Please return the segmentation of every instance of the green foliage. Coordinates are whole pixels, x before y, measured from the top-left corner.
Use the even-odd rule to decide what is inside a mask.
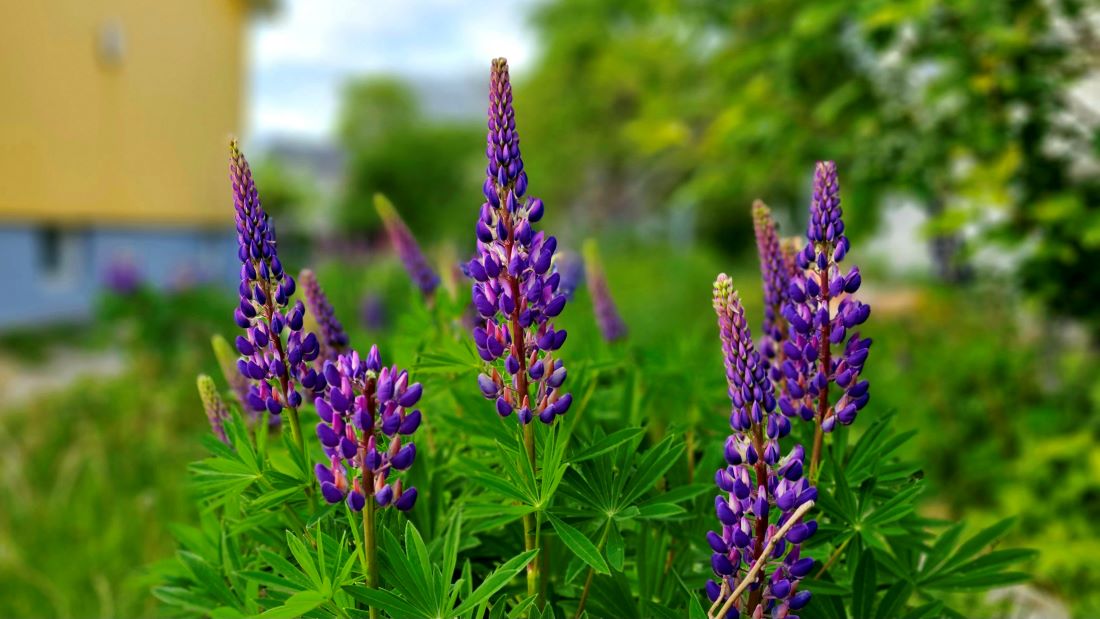
[[[341,110],[340,137],[349,159],[345,192],[337,213],[337,228],[343,235],[379,230],[380,222],[372,206],[372,196],[380,192],[400,206],[402,217],[420,239],[435,239],[465,229],[469,193],[465,188],[479,186],[483,168],[477,155],[484,151],[483,130],[476,125],[430,120],[423,116],[409,87],[395,78],[374,78],[351,83],[345,91]]]
[[[1088,273],[1100,257],[1100,180],[1082,169],[1097,162],[1100,123],[1075,87],[1079,79],[1100,67],[1095,50],[1100,33],[1080,0],[989,2],[985,0],[873,2],[772,0],[668,2],[660,0],[554,0],[536,9],[534,23],[544,48],[517,110],[530,148],[529,168],[541,170],[539,185],[553,204],[582,204],[573,215],[587,224],[631,220],[643,213],[690,210],[709,239],[730,249],[742,249],[749,223],[740,209],[761,196],[794,221],[801,217],[807,187],[790,184],[820,159],[835,159],[844,173],[846,223],[852,231],[866,231],[891,197],[913,199],[935,218],[931,227],[939,272],[954,279],[967,271],[955,237],[964,227],[983,231],[982,241],[1005,242],[1025,255],[1019,280],[1055,313],[1086,318],[1097,327],[1097,280]]]
[[[464,304],[441,292],[434,310],[424,306],[396,264],[382,263],[368,269],[332,264],[320,269],[320,280],[341,317],[353,315],[364,288],[384,289],[395,320],[385,333],[352,332],[355,344],[376,340],[425,385],[423,447],[411,472],[422,496],[408,519],[393,512],[380,519],[381,588],[364,594],[359,522],[349,521],[346,507],[323,508],[305,493],[313,474],[278,435],[252,434],[238,419],[231,422],[232,450],[209,436],[192,380],[198,371],[220,376],[206,345],[210,329],[233,334],[224,315],[172,363],[144,363],[118,379],[83,384],[0,417],[0,444],[10,456],[0,494],[0,541],[17,551],[1,563],[0,611],[13,616],[102,614],[106,615],[359,616],[372,601],[392,616],[425,616],[475,600],[456,617],[522,617],[533,611],[572,616],[592,569],[586,612],[590,617],[684,617],[706,612],[701,588],[710,571],[703,533],[714,526],[711,480],[728,428],[728,405],[707,294],[720,262],[709,254],[637,248],[608,239],[604,258],[632,339],[612,346],[600,340],[583,288],[562,318],[574,408],[550,433],[540,427],[536,470],[524,464],[515,419],[500,420],[476,390],[477,360],[465,332],[451,320]],[[1089,416],[1089,359],[1059,370],[1073,399],[1055,399],[1023,378],[1036,370],[1038,342],[1012,335],[1011,317],[988,311],[989,302],[948,290],[933,290],[910,312],[877,312],[870,323],[877,361],[867,366],[876,400],[853,428],[831,437],[817,509],[822,527],[805,551],[819,561],[810,577],[843,545],[837,559],[810,587],[816,598],[803,616],[856,616],[853,605],[895,615],[993,614],[974,591],[1020,579],[1019,570],[1034,572],[1039,584],[1091,608],[1082,593],[1096,587],[1089,558],[1090,494],[1097,464],[1080,465],[1092,435],[1065,433],[1081,420],[1052,414]],[[526,562],[518,519],[534,510],[540,514],[542,546],[536,560],[549,568],[547,611],[538,611],[516,571]],[[1012,439],[1021,459],[978,459],[990,433],[989,411],[1002,397],[1015,400],[1007,428],[1037,440]],[[752,315],[760,315],[755,266],[732,270]],[[421,554],[416,539],[426,548],[430,599],[403,575]],[[967,454],[952,471],[936,466],[950,451]],[[979,504],[952,488],[977,488],[989,486]],[[653,277],[660,264],[679,274],[675,281]],[[1038,558],[1011,549],[1014,545],[1041,548]],[[951,345],[963,336],[985,353]],[[999,521],[1008,513],[1019,513],[1019,526]],[[964,515],[972,525],[952,527]]]

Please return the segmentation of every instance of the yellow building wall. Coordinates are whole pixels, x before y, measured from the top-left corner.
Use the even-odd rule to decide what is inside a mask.
[[[0,223],[27,221],[77,225],[94,224],[231,226],[233,213],[228,181],[227,136],[239,132],[244,74],[243,43],[247,4],[244,0],[0,0]],[[121,32],[122,52],[116,64],[101,52],[102,31],[113,28]]]

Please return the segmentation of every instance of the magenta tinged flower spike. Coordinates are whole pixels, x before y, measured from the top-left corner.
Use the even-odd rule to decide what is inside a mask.
[[[604,339],[609,342],[620,340],[625,338],[627,334],[627,327],[620,314],[610,292],[606,276],[595,240],[589,239],[584,246],[584,250],[587,286],[589,290],[597,323]]]
[[[478,315],[473,334],[478,354],[492,367],[478,378],[484,396],[494,401],[497,414],[508,417],[514,410],[521,424],[527,424],[536,416],[547,425],[568,410],[573,398],[562,389],[567,373],[560,358],[553,356],[566,340],[566,330],[556,330],[551,320],[563,311],[567,299],[560,289],[561,275],[552,268],[558,240],[534,228],[545,212],[541,200],[526,196],[528,181],[521,157],[507,63],[502,57],[492,61],[486,154],[488,161],[483,192],[485,199],[476,223],[477,254],[463,269],[473,281],[473,303]]]
[[[246,333],[237,337],[236,344],[240,357],[237,363],[239,372],[252,382],[247,398],[249,406],[257,411],[265,409],[272,415],[278,415],[287,407],[297,409],[303,400],[298,385],[308,389],[323,390],[324,383],[310,363],[319,355],[320,347],[316,335],[303,333],[304,304],[300,301],[287,309],[296,286],[294,279],[285,273],[277,255],[275,229],[263,207],[249,165],[234,138],[230,145],[230,175],[234,197],[238,243],[238,257],[241,262],[239,294],[240,302],[234,313],[235,321]],[[290,332],[284,340],[284,331]]]
[[[786,339],[787,326],[781,314],[789,285],[791,272],[785,260],[773,217],[769,208],[762,201],[758,200],[753,203],[752,212],[756,242],[763,284],[764,318],[760,348],[769,369],[769,375],[773,382],[778,382],[781,378],[780,368],[782,361],[781,343]]]
[[[783,315],[789,325],[789,339],[782,344],[784,359],[781,368],[784,382],[779,405],[785,415],[816,421],[826,433],[832,431],[837,423],[849,425],[869,400],[868,381],[859,379],[871,344],[870,338],[862,338],[856,328],[867,320],[871,308],[854,297],[862,282],[858,266],[842,274],[840,266],[850,248],[842,216],[836,167],[833,162],[819,162],[816,167],[806,244],[796,256],[798,274],[790,281]],[[828,390],[835,383],[843,392],[834,404]]]
[[[389,200],[383,194],[375,194],[374,203],[377,210],[385,227],[392,246],[404,265],[410,277],[426,297],[430,298],[440,283],[440,277],[430,266],[414,236]]]
[[[326,360],[335,360],[338,355],[346,351],[349,343],[349,338],[342,325],[336,317],[334,309],[318,283],[315,273],[309,269],[301,270],[299,278],[305,300],[306,307],[316,323],[321,349],[320,358]]]
[[[715,512],[719,522],[719,531],[708,532],[706,539],[713,552],[711,563],[716,579],[706,583],[707,594],[714,602],[724,593],[720,582],[725,582],[727,592],[737,589],[778,529],[788,522],[800,505],[816,498],[816,491],[803,476],[804,449],[796,444],[784,457],[778,441],[789,433],[791,426],[788,419],[775,413],[776,403],[774,389],[762,357],[755,349],[742,305],[729,277],[721,273],[713,286],[713,304],[717,317],[731,405],[730,425],[732,430],[724,449],[726,465],[716,471],[715,481],[721,493],[715,497]],[[796,523],[776,545],[767,560],[772,564],[761,571],[756,585],[749,585],[747,601],[738,601],[736,608],[745,609],[744,616],[756,616],[772,604],[789,605],[798,583],[808,570],[800,557],[800,544],[817,530],[816,521]]]
[[[356,351],[339,355],[335,361],[326,361],[323,372],[329,385],[328,392],[314,401],[320,420],[315,429],[329,463],[316,465],[315,470],[322,495],[330,504],[345,500],[353,511],[361,511],[368,499],[382,507],[393,505],[402,511],[411,510],[418,494],[415,487],[404,488],[398,476],[412,465],[416,454],[415,444],[407,439],[418,429],[422,419],[422,411],[414,408],[422,397],[421,383],[409,383],[409,374],[395,366],[383,368],[378,348],[374,345],[364,360]]]

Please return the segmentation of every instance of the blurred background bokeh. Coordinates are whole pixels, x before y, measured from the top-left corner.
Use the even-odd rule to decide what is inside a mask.
[[[229,134],[241,135],[289,269],[313,266],[356,344],[400,338],[401,316],[421,300],[392,254],[371,201],[375,192],[387,194],[438,265],[451,265],[471,252],[483,172],[485,96],[490,58],[508,56],[516,86],[517,119],[533,193],[547,201],[549,226],[571,251],[596,237],[635,352],[654,365],[710,355],[721,378],[708,290],[717,271],[730,272],[759,317],[759,293],[749,205],[758,197],[770,203],[788,236],[802,233],[814,160],[837,160],[845,212],[874,313],[868,325],[877,347],[867,370],[875,393],[870,412],[896,410],[933,487],[922,508],[931,516],[985,523],[1018,514],[1011,543],[1040,549],[1032,583],[996,593],[1022,612],[1045,617],[1100,616],[1100,379],[1100,6],[1078,0],[817,0],[526,0],[515,2],[340,0],[0,0],[0,263],[4,271],[0,322],[0,616],[150,616],[162,611],[149,592],[152,565],[173,553],[172,524],[196,520],[186,496],[186,463],[202,453],[196,437],[207,430],[193,381],[196,372],[218,373],[209,337],[231,334],[236,255],[226,145]],[[568,310],[572,333],[596,333],[584,298]]]

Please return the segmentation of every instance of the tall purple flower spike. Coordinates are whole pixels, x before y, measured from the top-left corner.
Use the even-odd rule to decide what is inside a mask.
[[[584,250],[587,283],[592,302],[597,324],[604,339],[609,342],[620,340],[625,338],[627,334],[627,328],[611,295],[606,276],[596,242],[591,239],[585,243]]]
[[[708,531],[706,538],[713,552],[711,564],[716,578],[707,582],[706,591],[711,601],[715,603],[737,589],[777,533],[796,513],[803,504],[816,499],[816,491],[803,476],[804,450],[800,444],[783,456],[778,441],[790,432],[791,424],[787,418],[775,413],[776,403],[774,389],[761,356],[755,349],[740,299],[729,277],[721,273],[714,284],[713,303],[717,316],[731,404],[730,424],[732,432],[725,445],[725,466],[716,472],[715,481],[721,492],[715,499],[715,508],[720,527],[718,532]],[[800,557],[800,544],[817,530],[816,521],[803,522],[799,519],[774,546],[767,559],[772,565],[757,574],[755,583],[749,583],[747,600],[732,601],[733,616],[767,616],[787,617],[790,610],[797,610],[809,601],[809,591],[797,592],[799,582],[811,569],[814,560]]]
[[[240,358],[237,363],[239,372],[252,382],[247,395],[248,405],[255,410],[266,410],[272,415],[279,415],[285,407],[296,411],[303,400],[297,386],[318,390],[324,389],[324,379],[310,366],[321,350],[315,334],[303,334],[304,307],[301,300],[288,308],[290,298],[296,290],[295,280],[285,273],[277,255],[275,229],[262,207],[249,165],[239,148],[237,140],[230,143],[230,174],[234,196],[239,259],[241,263],[239,292],[240,302],[233,314],[237,325],[246,331],[235,339]]]
[[[305,299],[306,307],[316,323],[321,347],[320,358],[326,360],[334,360],[348,348],[349,338],[342,325],[336,317],[333,307],[321,288],[313,271],[308,268],[300,272],[299,279]]]
[[[315,430],[330,464],[316,463],[315,472],[323,496],[330,504],[345,500],[353,511],[363,510],[366,500],[373,500],[381,507],[392,505],[402,511],[412,509],[417,497],[417,488],[403,488],[402,479],[392,479],[412,465],[416,454],[415,444],[407,439],[418,429],[422,419],[421,411],[414,408],[422,396],[421,383],[409,384],[409,373],[396,367],[383,367],[377,346],[373,346],[364,360],[355,352],[339,355],[335,361],[326,361],[323,372],[330,387],[325,395],[314,400],[320,420]]]
[[[798,272],[789,284],[783,315],[789,325],[789,337],[782,345],[784,360],[781,367],[784,383],[778,406],[786,416],[814,420],[822,432],[831,432],[837,423],[849,425],[869,400],[868,382],[859,378],[871,344],[870,338],[862,338],[855,328],[864,323],[870,315],[870,307],[853,297],[862,282],[858,267],[853,267],[844,275],[839,267],[850,247],[842,218],[836,167],[833,162],[819,162],[815,169],[814,186],[806,244],[796,256]],[[834,383],[844,392],[834,405],[830,400],[829,387]],[[820,431],[815,439],[814,454],[820,453]]]
[[[567,300],[560,290],[560,275],[551,267],[557,244],[556,238],[534,230],[534,224],[541,219],[545,210],[541,199],[526,197],[528,180],[522,161],[515,123],[507,61],[502,58],[492,61],[489,98],[487,146],[487,176],[482,190],[486,200],[476,224],[477,254],[463,269],[473,281],[473,301],[478,314],[474,337],[479,355],[492,366],[479,376],[479,386],[485,398],[494,400],[497,413],[503,417],[515,411],[521,424],[528,424],[535,417],[548,424],[568,410],[573,397],[561,389],[567,373],[560,359],[553,358],[566,339],[566,330],[555,330],[551,320],[562,312]]]
[[[787,336],[787,324],[781,314],[789,286],[791,273],[783,253],[782,247],[770,209],[761,201],[757,200],[753,205],[752,212],[756,242],[762,277],[764,310],[763,333],[761,337],[760,350],[769,369],[769,376],[773,382],[779,382],[782,377],[780,368],[783,362],[781,345]]]
[[[426,297],[431,298],[441,281],[439,276],[429,264],[414,236],[389,200],[381,194],[375,194],[374,201],[376,209],[380,216],[385,227],[392,246],[404,265],[410,277]]]

